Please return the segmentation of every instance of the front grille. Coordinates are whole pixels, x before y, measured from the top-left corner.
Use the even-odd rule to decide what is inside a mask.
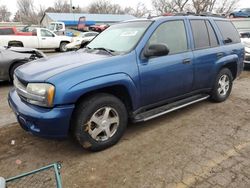
[[[26,101],[27,99],[25,96],[26,89],[27,85],[27,83],[24,83],[19,80],[16,76],[14,76],[14,80],[13,84],[14,82],[14,86],[16,90],[16,91],[20,98]]]

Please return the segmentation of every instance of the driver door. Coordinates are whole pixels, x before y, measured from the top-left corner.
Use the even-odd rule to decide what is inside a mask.
[[[59,42],[60,42],[55,36],[53,33],[45,29],[41,29],[40,32],[41,30],[40,47],[41,48],[58,48],[59,46]]]
[[[167,55],[158,57],[142,58],[139,64],[139,69],[141,77],[141,97],[143,106],[150,105],[155,103],[162,102],[168,99],[180,96],[185,94],[191,92],[192,87],[194,78],[193,61],[193,53],[189,50],[187,32],[186,32],[184,20],[176,20],[174,21],[168,21],[161,24],[154,32],[148,42],[145,48],[152,44],[165,44],[169,49],[169,54]]]

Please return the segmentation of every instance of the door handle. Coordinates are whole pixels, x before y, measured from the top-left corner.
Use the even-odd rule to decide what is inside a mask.
[[[237,52],[237,50],[235,49],[231,51],[231,54],[236,54]]]
[[[42,38],[42,40],[46,40],[46,38]]]
[[[225,55],[224,54],[223,52],[219,52],[218,54],[217,52],[217,58],[221,58]]]
[[[187,58],[189,59],[184,59],[182,63],[185,64],[190,64],[191,63],[191,59]]]

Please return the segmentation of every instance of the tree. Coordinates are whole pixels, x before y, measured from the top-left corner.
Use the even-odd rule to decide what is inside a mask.
[[[54,3],[54,7],[53,7],[55,11],[55,12],[62,13],[67,13],[71,12],[72,7],[71,6],[68,2],[67,0],[56,0]]]
[[[6,22],[10,21],[10,19],[11,13],[10,13],[5,5],[1,5],[3,6],[0,6],[0,21],[2,22]]]
[[[120,6],[121,5],[115,4],[111,4],[109,1],[105,0],[97,0],[93,2],[89,5],[88,10],[89,13],[104,14],[119,14],[124,13],[124,12]]]
[[[219,13],[223,13],[227,14],[232,12],[235,8],[236,9],[239,2],[239,0],[222,0],[221,2],[220,0],[220,4],[219,2],[216,8],[216,12]]]
[[[24,23],[25,24],[38,24],[39,22],[39,18],[36,12],[34,7],[34,3],[33,0],[17,0],[18,14],[17,18],[16,16],[17,21],[20,21]]]
[[[189,1],[190,0],[152,0],[152,4],[154,8],[158,13],[163,14],[169,12],[181,12],[185,11],[185,7]]]

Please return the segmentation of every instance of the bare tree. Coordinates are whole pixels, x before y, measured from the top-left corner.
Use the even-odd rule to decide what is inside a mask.
[[[67,0],[56,0],[54,3],[54,7],[53,7],[55,11],[55,12],[62,13],[67,13],[71,12],[72,7],[71,6],[68,2]]]
[[[34,3],[33,0],[17,0],[18,13],[18,17],[16,17],[17,21],[20,21],[26,24],[37,24],[39,23],[39,19],[36,12],[34,7]]]
[[[159,14],[163,14],[169,12],[181,12],[185,11],[185,8],[187,4],[190,1],[188,0],[152,0],[152,4],[154,8]]]
[[[134,15],[134,16],[139,18],[142,17],[146,16],[149,12],[149,11],[146,7],[144,3],[141,2],[137,3],[137,4],[135,8],[129,7],[125,7],[123,11],[125,15],[126,14],[129,14]]]
[[[10,21],[10,19],[11,13],[10,13],[5,5],[1,5],[3,6],[0,6],[0,19],[1,23],[2,21],[6,22]]]
[[[227,14],[231,12],[236,8],[237,8],[237,6],[239,2],[239,0],[224,0],[220,1],[217,5],[216,10],[217,13],[223,13]]]
[[[111,4],[109,1],[105,0],[97,0],[93,2],[89,5],[88,10],[89,13],[107,14],[119,14],[123,13],[123,11],[121,7],[119,6],[121,5],[115,4]]]

